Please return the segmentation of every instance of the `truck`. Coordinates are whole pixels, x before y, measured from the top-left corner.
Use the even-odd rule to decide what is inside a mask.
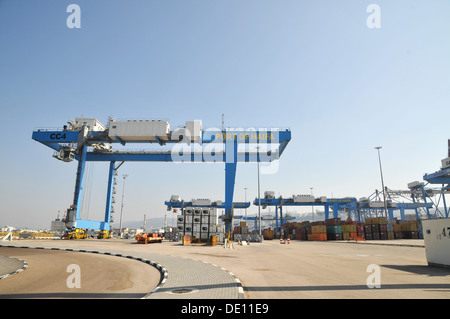
[[[163,238],[161,234],[155,233],[140,233],[135,236],[136,239],[138,244],[158,243],[162,243]]]

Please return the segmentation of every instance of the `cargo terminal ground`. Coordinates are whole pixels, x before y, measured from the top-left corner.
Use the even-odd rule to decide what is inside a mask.
[[[355,242],[341,241],[293,241],[281,245],[279,240],[266,240],[261,243],[253,243],[226,248],[222,245],[213,246],[183,246],[179,243],[164,241],[160,244],[139,245],[133,240],[110,239],[106,240],[89,239],[81,241],[53,240],[20,240],[2,243],[0,255],[23,260],[29,265],[26,269],[0,280],[0,298],[75,298],[108,298],[112,297],[162,299],[295,299],[299,298],[322,299],[429,299],[448,299],[450,295],[450,269],[428,266],[425,253],[424,241],[420,239]],[[88,273],[95,277],[96,272],[109,278],[109,287],[117,287],[113,291],[103,287],[89,287],[88,283],[81,283],[85,290],[77,292],[76,288],[63,292],[55,288],[42,293],[37,280],[53,282],[57,280],[65,282],[70,274],[65,271],[68,263],[74,263],[68,259],[73,254],[84,254],[90,261]],[[130,257],[150,260],[167,272],[162,284],[153,267]],[[59,273],[45,271],[51,262],[53,266],[59,265]],[[87,252],[64,251],[65,249],[83,250]],[[14,291],[20,287],[26,287],[26,291]],[[10,248],[5,246],[26,247],[30,248]],[[53,253],[52,258],[48,258],[47,253]],[[114,270],[123,269],[123,274]]]

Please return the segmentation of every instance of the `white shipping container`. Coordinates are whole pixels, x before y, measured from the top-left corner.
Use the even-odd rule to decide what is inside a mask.
[[[191,209],[186,209],[185,211],[185,215],[188,216],[193,214],[193,210]]]
[[[429,265],[434,266],[438,266],[448,268],[450,267],[450,218],[439,218],[435,219],[422,220],[423,232],[425,246],[426,258]]]
[[[204,224],[209,224],[209,216],[202,216],[201,219],[201,223]]]
[[[193,219],[194,224],[200,224],[201,222],[201,217],[194,216]]]
[[[111,120],[109,126],[109,137],[114,139],[117,137],[125,141],[133,140],[140,141],[153,141],[157,138],[164,140],[168,140],[168,135],[170,132],[170,126],[168,122],[160,120],[130,120],[122,122],[119,122]]]
[[[194,224],[193,227],[193,231],[196,232],[200,232],[201,230],[201,225],[199,224]]]
[[[209,215],[210,214],[210,210],[206,208],[205,207],[202,211],[202,215]]]
[[[314,196],[310,195],[293,195],[293,201],[296,203],[306,203],[315,202],[315,200]]]
[[[209,218],[209,224],[218,224],[219,220],[217,215],[210,215]]]
[[[210,206],[211,204],[211,200],[209,199],[192,199],[192,205],[199,206]]]
[[[194,210],[194,215],[197,215],[195,216],[200,215],[201,215],[202,210],[197,208],[195,209]]]
[[[206,240],[204,239],[209,239],[209,234],[207,233],[202,233],[204,232],[200,233],[200,238]]]
[[[177,224],[184,224],[185,216],[178,216],[177,219]]]
[[[186,225],[187,224],[192,224],[193,222],[193,216],[190,216],[189,215],[185,216]]]

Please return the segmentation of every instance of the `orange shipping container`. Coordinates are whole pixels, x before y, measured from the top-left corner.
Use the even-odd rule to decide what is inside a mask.
[[[313,233],[312,236],[312,240],[315,241],[326,241],[327,239],[327,234],[325,233]]]

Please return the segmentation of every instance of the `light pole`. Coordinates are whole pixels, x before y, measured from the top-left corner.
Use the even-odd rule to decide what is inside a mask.
[[[312,206],[312,219],[314,223],[314,206]],[[313,189],[314,188],[310,187],[311,191],[311,196],[313,196]]]
[[[387,208],[385,192],[384,180],[383,179],[382,167],[380,153],[381,146],[378,146],[374,148],[377,150],[378,154],[379,163],[380,171],[382,186],[383,194],[384,206],[386,217],[387,219]]]
[[[120,223],[119,230],[120,238],[122,238],[122,219],[123,211],[124,201],[124,197],[125,181],[128,176],[129,175],[125,174],[123,175],[122,175],[124,182],[123,186],[122,201],[121,206]]]
[[[259,159],[257,159],[258,178],[258,208],[259,230],[259,234],[261,238],[261,213],[260,209],[261,205],[260,190],[260,170]],[[258,152],[259,153],[259,149]],[[258,155],[259,158],[259,154]]]
[[[247,188],[244,188],[245,192],[245,202],[247,202]],[[247,221],[247,208],[245,208],[245,221]]]

